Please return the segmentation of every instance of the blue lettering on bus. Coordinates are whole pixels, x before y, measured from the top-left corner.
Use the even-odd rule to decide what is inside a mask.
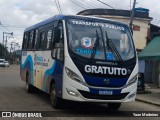
[[[91,54],[96,51],[83,49],[80,48],[77,48],[76,51],[76,53],[81,54]],[[101,52],[97,51],[96,52],[96,55],[100,55],[100,53]]]
[[[43,57],[37,57],[37,56],[34,58],[36,62],[43,62]]]

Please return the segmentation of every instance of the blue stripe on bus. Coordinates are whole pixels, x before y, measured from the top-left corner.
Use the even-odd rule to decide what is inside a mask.
[[[46,92],[47,92],[47,86],[46,88],[47,84],[47,81],[49,76],[52,75],[55,69],[56,63],[56,62],[55,60],[51,68],[46,70],[46,72],[44,74],[43,81],[43,85],[42,90]]]
[[[46,70],[44,74],[43,80],[43,84],[42,89],[44,92],[49,92],[48,89],[49,91],[50,81],[52,79],[54,79],[58,93],[57,92],[58,97],[62,97],[62,93],[61,95],[62,91],[62,81],[63,67],[64,65],[58,61],[55,61],[50,69]]]
[[[33,61],[31,55],[28,55],[24,63],[22,64],[21,62],[21,68],[23,72],[23,69],[27,69],[29,71],[30,77],[30,84],[34,85],[34,80],[33,67]]]
[[[63,80],[62,82],[63,70],[63,66],[65,65],[57,60],[56,62],[55,69],[53,72],[52,77],[53,75],[53,78],[55,81],[58,93],[57,94],[58,97],[62,97],[62,84]]]

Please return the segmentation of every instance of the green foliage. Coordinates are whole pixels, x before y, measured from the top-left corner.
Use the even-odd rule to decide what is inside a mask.
[[[4,52],[7,59],[8,58],[9,58],[10,55],[7,49],[8,48],[5,48],[0,42],[0,58],[3,58]]]
[[[0,59],[3,58],[5,52],[5,60],[9,61],[9,63],[14,64],[12,63],[16,63],[17,59],[21,58],[20,57],[20,55],[16,54],[16,52],[15,51],[11,53],[8,53],[10,52],[6,49],[8,48],[5,48],[0,42]],[[3,50],[2,51],[2,49],[3,49]]]

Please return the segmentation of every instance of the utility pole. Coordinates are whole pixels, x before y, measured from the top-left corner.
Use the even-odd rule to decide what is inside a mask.
[[[13,44],[16,42],[11,42],[10,46],[11,45],[10,50],[11,62],[13,65],[14,61],[14,55],[11,54],[11,50],[13,50]]]
[[[2,54],[4,60],[4,47],[3,49],[4,45],[4,31],[3,33],[3,41],[2,50]]]
[[[130,26],[131,31],[132,29],[133,22],[135,9],[136,0],[134,0],[133,5],[131,16],[130,21],[130,25],[129,23]]]
[[[13,50],[12,45],[13,41],[10,45],[11,45],[10,50],[10,55],[11,53],[12,48]]]
[[[4,38],[5,36],[4,37],[5,34],[9,34],[9,35],[13,36],[13,32],[9,33],[7,32],[3,32],[3,45],[2,50],[4,60],[5,58],[5,42]],[[6,38],[6,40],[7,40],[7,39]]]
[[[6,54],[7,50],[6,52],[7,48],[7,44],[8,40],[7,42],[7,37],[6,35],[6,40],[4,46],[5,49],[4,54],[4,59],[6,56]]]

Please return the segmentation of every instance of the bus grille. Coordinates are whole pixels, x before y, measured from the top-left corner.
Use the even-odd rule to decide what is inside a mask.
[[[90,86],[93,87],[105,87],[118,88],[124,87],[124,85],[104,85],[106,84],[102,85],[98,85],[96,84],[86,83]]]
[[[83,97],[90,99],[94,99],[107,100],[121,100],[125,98],[129,93],[124,93],[117,95],[104,95],[94,94],[89,92],[78,90],[81,94]]]

